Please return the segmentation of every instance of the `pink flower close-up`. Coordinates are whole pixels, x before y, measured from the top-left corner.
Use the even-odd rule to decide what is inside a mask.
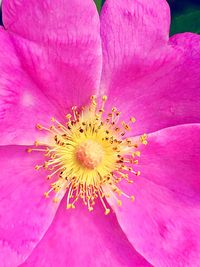
[[[170,10],[166,0],[106,0],[99,15],[93,0],[2,0],[3,25],[0,29],[0,134],[0,267],[51,267],[55,266],[90,267],[200,267],[200,262],[200,35],[192,33],[183,33],[169,37],[170,19]]]

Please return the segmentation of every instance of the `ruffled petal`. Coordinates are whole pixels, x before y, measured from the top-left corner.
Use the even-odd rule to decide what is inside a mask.
[[[101,46],[99,24],[99,17],[95,5],[93,1],[87,0],[83,1],[79,0],[69,1],[71,0],[56,0],[52,1],[44,0],[35,2],[34,0],[5,0],[3,3],[3,19],[5,28],[9,32],[23,67],[47,98],[58,108],[62,108],[64,112],[73,105],[81,105],[87,102],[90,95],[95,93],[99,86],[100,75],[101,71]]]
[[[102,13],[101,22],[101,29],[103,48],[103,73],[101,85],[101,90],[109,96],[110,104],[119,108],[126,120],[128,116],[134,116],[137,120],[134,130],[134,135],[141,134],[144,132],[152,132],[167,127],[188,123],[198,123],[200,120],[200,92],[199,88],[200,84],[200,36],[196,34],[188,33],[181,34],[174,36],[168,41],[168,27],[169,17],[167,5],[166,1],[114,1],[108,0]],[[163,27],[159,32],[158,27]],[[156,39],[152,39],[151,34]],[[163,42],[158,42],[158,40],[163,40]],[[151,49],[149,45],[152,44]]]
[[[40,240],[48,228],[53,218],[58,207],[58,204],[54,203],[52,199],[45,199],[44,192],[47,191],[49,186],[45,178],[46,174],[42,171],[37,172],[33,166],[42,162],[42,158],[36,153],[32,153],[30,154],[25,151],[25,147],[21,146],[0,146],[0,169],[1,171],[0,180],[0,258],[1,266],[6,267],[12,267],[17,266],[25,260],[27,256],[31,253],[33,249]]]
[[[61,114],[44,95],[39,89],[32,79],[26,74],[16,53],[15,48],[11,42],[9,34],[1,27],[0,30],[0,40],[1,44],[0,49],[0,69],[1,73],[0,78],[0,130],[1,134],[0,143],[1,145],[14,144],[32,144],[37,139],[43,140],[46,139],[46,135],[42,132],[36,129],[36,124],[40,123],[46,126],[50,125],[50,120],[53,115],[59,118],[60,114]]]
[[[112,266],[119,267],[123,266],[130,267],[135,266],[142,267],[150,266],[134,249],[130,244],[124,234],[121,230],[113,213],[108,216],[104,216],[104,210],[100,203],[96,203],[94,211],[90,213],[82,203],[78,203],[74,210],[66,210],[66,201],[63,200],[51,226],[41,241],[31,255],[21,267],[28,267],[33,266],[38,267],[55,266],[64,267],[69,266],[78,267],[82,266],[89,267],[103,267]]]
[[[164,267],[173,266],[179,267],[194,266],[198,266],[200,261],[200,159],[200,145],[199,141],[200,131],[200,124],[191,124],[167,128],[149,135],[149,142],[147,146],[141,150],[141,160],[138,167],[141,172],[141,176],[132,179],[135,181],[133,185],[121,185],[124,191],[135,196],[135,202],[133,203],[123,197],[122,202],[122,207],[118,207],[108,199],[115,211],[119,222],[129,240],[137,251],[142,255],[154,266],[160,266]]]

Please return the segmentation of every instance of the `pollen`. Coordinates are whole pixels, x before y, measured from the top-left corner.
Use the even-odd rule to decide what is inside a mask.
[[[96,202],[99,198],[104,208],[106,215],[110,213],[106,199],[113,198],[119,207],[123,205],[121,196],[125,196],[132,201],[135,199],[133,195],[128,195],[120,189],[120,183],[124,181],[130,184],[134,181],[128,177],[135,175],[136,177],[140,175],[140,171],[134,169],[134,166],[138,164],[138,160],[140,153],[138,146],[147,144],[147,135],[145,134],[136,139],[127,138],[126,134],[132,130],[132,126],[135,122],[135,118],[131,117],[128,122],[120,121],[121,112],[114,106],[109,113],[105,108],[105,104],[107,100],[107,96],[103,96],[99,101],[96,96],[92,96],[89,106],[83,107],[72,107],[71,113],[66,114],[64,122],[59,122],[54,116],[51,120],[51,125],[46,127],[38,123],[36,127],[38,131],[46,131],[50,141],[46,144],[39,141],[35,141],[34,148],[27,148],[27,153],[40,152],[44,154],[44,162],[34,167],[37,172],[42,168],[46,170],[47,174],[47,179],[52,181],[49,190],[43,194],[47,199],[54,191],[54,202],[60,202],[62,194],[66,192],[66,209],[75,208],[80,199],[87,207],[89,211],[93,210]]]

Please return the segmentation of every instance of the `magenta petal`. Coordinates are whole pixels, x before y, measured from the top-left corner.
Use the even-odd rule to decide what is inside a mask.
[[[78,203],[74,210],[66,210],[66,202],[64,199],[60,206],[53,222],[51,226],[41,241],[27,260],[21,267],[38,267],[55,266],[64,267],[68,266],[79,267],[105,267],[112,266],[116,267],[151,266],[134,249],[130,244],[118,224],[114,214],[104,215],[104,210],[101,204],[97,203],[93,212],[90,213],[82,203]]]
[[[89,96],[95,93],[99,86],[101,70],[101,48],[99,18],[95,4],[89,0],[64,0],[56,0],[52,1],[44,0],[39,1],[31,0],[5,0],[3,3],[3,19],[5,28],[10,34],[23,67],[44,94],[56,106],[66,112],[68,108],[74,105],[78,106],[87,102]]]
[[[104,68],[103,73],[103,83],[107,85],[112,74],[114,72],[123,65],[128,65],[134,62],[134,64],[148,64],[146,61],[150,54],[155,54],[158,49],[167,43],[169,37],[170,15],[169,7],[166,0],[139,0],[135,1],[131,0],[107,0],[102,8],[101,17],[101,33],[102,39]],[[132,73],[133,77],[134,73]]]
[[[135,195],[135,202],[133,203],[123,197],[122,203],[122,207],[113,206],[120,224],[134,248],[155,266],[160,266],[164,267],[173,266],[181,267],[192,266],[198,266],[200,261],[200,145],[199,141],[200,131],[200,124],[192,124],[173,127],[169,128],[150,134],[148,139],[149,141],[148,145],[141,150],[141,163],[138,167],[141,172],[141,177],[132,177],[134,181],[134,185],[123,185],[124,192]]]
[[[42,171],[36,171],[33,167],[37,164],[41,164],[44,160],[36,153],[32,153],[30,154],[25,151],[25,147],[21,146],[0,146],[0,168],[1,172],[0,179],[0,188],[1,192],[0,197],[0,265],[4,267],[12,267],[17,266],[24,261],[45,233],[51,222],[57,209],[58,205],[54,203],[52,199],[45,199],[44,192],[47,191],[49,186],[45,177],[47,175]]]
[[[122,113],[127,114],[124,119],[128,116],[134,116],[137,120],[134,130],[134,135],[146,132],[152,132],[167,127],[179,124],[192,123],[198,123],[200,120],[200,92],[199,88],[200,84],[200,36],[196,34],[187,33],[174,36],[169,40],[160,37],[168,35],[166,23],[170,20],[165,18],[169,16],[166,10],[167,1],[108,1],[103,11],[101,19],[101,28],[103,47],[103,55],[104,67],[101,88],[109,97],[113,101],[113,105],[119,108]],[[156,31],[160,26],[162,30]],[[157,26],[153,27],[153,21]],[[153,36],[158,39],[154,41]],[[159,40],[163,40],[163,42],[156,42]],[[156,16],[152,16],[155,12]]]
[[[48,99],[44,95],[38,88],[31,78],[27,76],[21,65],[19,58],[16,54],[15,48],[10,40],[9,34],[1,26],[0,31],[0,40],[1,44],[0,51],[0,69],[1,73],[0,80],[0,131],[1,133],[0,144],[4,145],[11,144],[33,144],[34,141],[39,138],[40,140],[46,138],[43,132],[36,130],[36,124],[40,123],[46,126],[50,125],[50,120],[53,115],[59,118],[58,112]]]

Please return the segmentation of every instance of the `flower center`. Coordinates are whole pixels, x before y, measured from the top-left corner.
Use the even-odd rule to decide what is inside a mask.
[[[96,97],[92,95],[90,106],[80,108],[72,107],[72,114],[67,114],[65,124],[61,123],[56,119],[52,117],[52,126],[46,127],[38,124],[36,129],[47,131],[51,141],[47,143],[42,143],[36,140],[34,148],[29,148],[27,152],[38,151],[44,153],[45,160],[43,164],[35,166],[36,171],[43,167],[48,172],[47,179],[52,179],[51,187],[49,191],[44,193],[47,198],[53,190],[55,193],[54,201],[56,202],[61,200],[63,193],[67,192],[67,208],[74,208],[77,201],[81,199],[91,212],[98,197],[105,209],[105,215],[110,212],[106,205],[106,198],[113,197],[120,206],[122,202],[120,198],[122,195],[134,201],[134,196],[129,196],[120,189],[120,182],[124,180],[129,183],[134,182],[129,178],[129,174],[140,175],[139,171],[134,170],[134,165],[139,163],[137,158],[141,155],[138,149],[139,144],[147,144],[146,138],[145,134],[136,139],[127,138],[126,133],[131,130],[131,124],[135,123],[135,118],[130,118],[129,122],[120,121],[120,113],[114,106],[108,114],[104,109],[107,97],[103,96],[100,104],[98,104]]]
[[[79,145],[76,151],[76,157],[79,163],[84,167],[88,169],[95,169],[101,162],[104,155],[104,152],[102,146],[95,142],[91,140],[88,140]]]

